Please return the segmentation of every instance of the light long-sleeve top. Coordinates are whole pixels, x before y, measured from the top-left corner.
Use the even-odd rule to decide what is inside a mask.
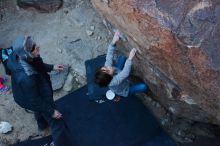
[[[124,66],[122,70],[120,70],[117,68],[114,69],[114,73],[113,78],[109,84],[108,87],[117,95],[124,96],[122,97],[127,97],[129,93],[129,82],[128,77],[130,73],[132,62],[132,60],[128,59],[127,59]],[[107,52],[105,66],[113,67],[113,57],[114,51],[116,47],[116,45],[111,44],[108,46],[108,50]]]

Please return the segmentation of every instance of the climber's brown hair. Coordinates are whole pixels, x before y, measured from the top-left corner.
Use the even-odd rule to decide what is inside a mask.
[[[100,68],[101,69],[99,69],[95,72],[94,79],[95,83],[99,85],[101,87],[107,87],[108,85],[111,81],[113,77],[113,76],[107,73]]]

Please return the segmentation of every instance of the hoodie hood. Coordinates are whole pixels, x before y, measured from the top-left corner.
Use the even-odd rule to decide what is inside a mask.
[[[12,46],[13,46],[14,52],[17,55],[21,58],[26,59],[29,57],[31,57],[32,59],[31,51],[34,44],[36,44],[31,37],[32,36],[26,36],[28,37],[22,36],[18,36],[20,37],[17,37]]]

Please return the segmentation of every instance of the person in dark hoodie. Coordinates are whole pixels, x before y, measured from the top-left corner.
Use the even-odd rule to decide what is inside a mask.
[[[68,130],[62,117],[62,115],[56,108],[53,98],[53,92],[51,82],[48,73],[53,70],[62,71],[63,69],[63,65],[51,65],[44,63],[41,57],[40,58],[39,46],[34,42],[30,36],[26,37],[21,36],[16,39],[13,45],[14,52],[9,56],[7,64],[8,69],[10,70],[11,76],[12,91],[15,102],[23,108],[34,111],[38,126],[42,130],[46,128],[46,123],[49,125],[52,131],[52,135],[55,146],[72,146],[71,140],[67,131]]]

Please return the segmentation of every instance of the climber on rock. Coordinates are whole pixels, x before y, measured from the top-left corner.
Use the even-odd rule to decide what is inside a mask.
[[[119,57],[117,62],[115,66],[113,66],[113,57],[114,51],[116,47],[116,43],[119,41],[120,37],[120,33],[121,32],[117,31],[115,33],[112,41],[108,47],[108,49],[104,66],[97,70],[94,77],[95,83],[99,85],[101,87],[109,87],[111,91],[115,93],[117,98],[113,99],[116,101],[120,101],[120,96],[125,97],[126,97],[130,94],[133,94],[142,92],[146,92],[148,91],[148,87],[147,85],[143,83],[139,83],[134,85],[130,85],[130,80],[129,82],[128,77],[130,73],[132,64],[132,60],[134,57],[136,53],[137,49],[133,48],[130,52],[129,56],[126,60],[126,57],[122,55],[120,56]]]

